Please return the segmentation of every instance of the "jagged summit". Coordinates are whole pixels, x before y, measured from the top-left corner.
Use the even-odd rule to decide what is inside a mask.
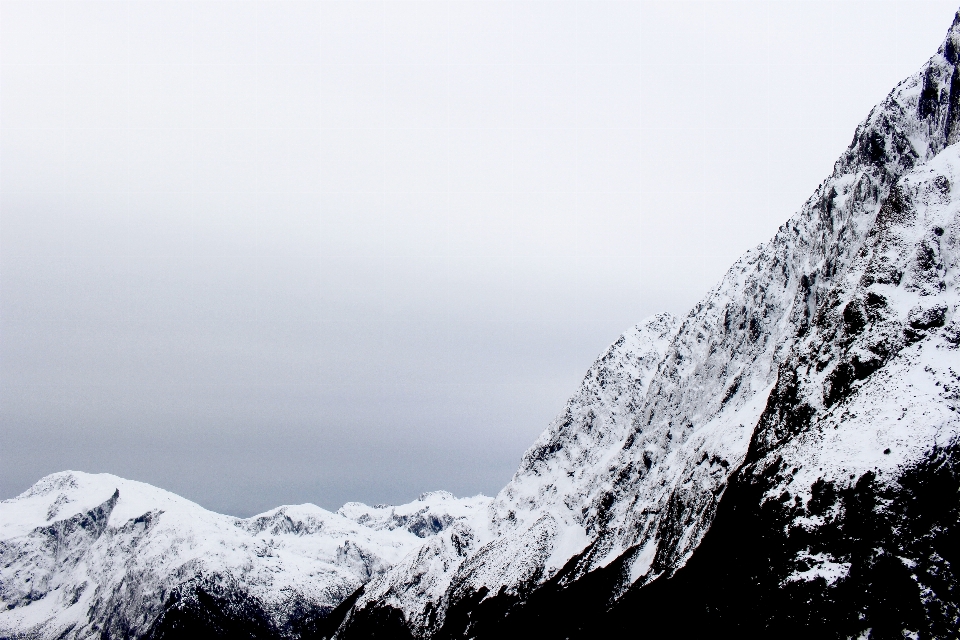
[[[869,113],[830,175],[773,238],[744,255],[685,318],[657,315],[628,330],[593,363],[577,392],[524,456],[515,477],[493,498],[458,499],[438,491],[396,508],[349,503],[333,514],[311,505],[279,508],[247,520],[219,516],[160,490],[109,476],[54,474],[0,509],[0,636],[163,638],[195,633],[242,638],[572,638],[636,634],[684,638],[710,637],[957,638],[960,634],[960,585],[957,574],[960,528],[960,292],[960,13],[936,54]]]

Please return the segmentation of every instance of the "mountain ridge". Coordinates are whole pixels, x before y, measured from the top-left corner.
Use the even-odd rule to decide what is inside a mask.
[[[246,519],[213,513],[179,496],[142,483],[104,474],[61,472],[47,476],[19,496],[0,502],[0,637],[86,637],[92,633],[112,637],[170,637],[164,625],[182,626],[201,602],[219,602],[225,622],[231,620],[229,609],[244,611],[261,626],[261,633],[288,633],[306,620],[322,619],[371,578],[386,570],[426,538],[486,504],[490,498],[480,497],[457,499],[446,493],[425,494],[417,501],[388,509],[365,508],[370,511],[386,511],[396,520],[374,529],[358,521],[364,506],[353,502],[350,514],[333,513],[311,504],[282,506]],[[241,616],[230,624],[241,630],[246,624]]]

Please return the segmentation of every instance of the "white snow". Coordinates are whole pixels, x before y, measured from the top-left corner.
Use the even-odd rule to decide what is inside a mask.
[[[803,572],[795,572],[788,577],[786,582],[796,582],[800,581],[807,582],[820,578],[824,579],[828,585],[832,585],[838,580],[848,575],[851,567],[851,563],[843,562],[836,562],[829,554],[820,553],[816,554],[803,554],[800,559],[805,560],[813,566]]]

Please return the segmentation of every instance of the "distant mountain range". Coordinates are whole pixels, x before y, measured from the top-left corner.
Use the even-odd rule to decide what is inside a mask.
[[[65,472],[46,477],[25,493],[0,504],[0,638],[406,638],[951,638],[960,635],[960,192],[960,13],[936,54],[873,109],[826,180],[770,241],[748,252],[684,319],[658,314],[623,334],[590,368],[580,389],[525,455],[517,473],[496,497],[457,498],[439,491],[397,508],[348,503],[335,514],[311,505],[282,507],[247,520],[218,515],[162,490],[112,476]]]

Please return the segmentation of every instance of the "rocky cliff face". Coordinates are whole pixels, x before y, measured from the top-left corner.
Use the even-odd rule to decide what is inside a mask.
[[[960,635],[957,575],[960,506],[960,326],[957,319],[960,242],[960,15],[939,50],[919,72],[899,84],[859,127],[833,172],[771,241],[747,253],[683,320],[657,315],[624,334],[590,368],[579,391],[526,454],[513,480],[493,499],[457,500],[441,492],[395,509],[348,504],[335,515],[308,507],[285,507],[245,522],[217,516],[167,494],[123,508],[136,483],[71,474],[46,479],[28,493],[0,505],[1,636],[173,637],[200,628],[209,636],[246,637],[558,638],[633,635],[774,637],[953,638]]]
[[[771,485],[756,498],[756,510],[786,494],[798,527],[807,532],[843,516],[840,491],[869,480],[879,493],[897,491],[906,468],[920,468],[939,455],[949,469],[955,429],[950,363],[958,362],[953,335],[956,285],[951,269],[957,233],[953,142],[960,136],[960,75],[957,64],[960,27],[955,21],[938,53],[915,75],[900,83],[860,126],[832,174],[771,241],[746,254],[668,336],[662,355],[643,384],[624,385],[600,402],[618,411],[618,420],[604,420],[568,409],[528,452],[514,479],[495,499],[487,516],[491,539],[449,567],[444,595],[401,597],[403,579],[393,571],[390,596],[374,595],[357,603],[339,634],[350,639],[352,626],[369,633],[365,618],[407,620],[401,631],[424,637],[496,637],[535,630],[541,637],[567,637],[579,628],[587,636],[645,599],[635,594],[660,593],[697,550],[722,503],[738,503],[751,473]],[[858,567],[843,553],[796,543],[790,571],[763,583],[775,593],[788,593],[798,585],[842,585]],[[942,611],[953,611],[955,596],[939,595]],[[733,497],[724,497],[732,482],[739,488]],[[938,590],[924,586],[927,601]],[[944,564],[932,572],[944,576]]]
[[[650,580],[629,581],[643,547],[628,549],[607,564],[584,572],[580,568],[590,560],[589,546],[552,577],[522,592],[490,591],[454,602],[435,637],[495,637],[590,638],[607,636],[793,638],[954,638],[960,634],[960,582],[956,571],[960,538],[960,329],[956,321],[960,238],[960,146],[954,144],[901,178],[879,210],[875,223],[848,269],[829,290],[782,363],[740,467],[731,474],[706,531],[688,559]],[[661,517],[676,522],[683,536],[683,509],[677,506]]]

